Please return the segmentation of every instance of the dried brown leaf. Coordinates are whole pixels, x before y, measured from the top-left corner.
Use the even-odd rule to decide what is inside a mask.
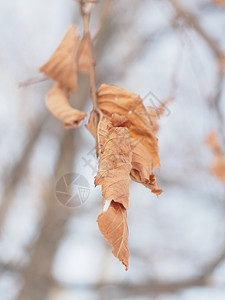
[[[213,0],[214,3],[220,6],[225,6],[225,0]]]
[[[100,230],[104,236],[113,247],[113,254],[128,268],[129,253],[128,246],[128,230],[126,216],[126,209],[128,209],[129,203],[129,189],[131,166],[132,156],[130,144],[129,131],[126,127],[113,127],[112,123],[105,116],[100,123],[98,132],[101,149],[97,176],[95,178],[95,185],[101,185],[103,198],[105,204],[103,213],[100,214],[98,218],[98,223]]]
[[[154,193],[158,196],[162,193],[162,190],[158,187],[155,175],[152,173],[153,169],[152,159],[147,149],[138,139],[133,138],[131,139],[132,155],[132,162],[131,179],[135,181],[136,182],[141,183],[148,188]],[[130,124],[126,117],[114,113],[112,116],[112,120],[111,121],[113,126],[120,126],[129,128]]]
[[[142,184],[149,189],[158,196],[162,193],[162,190],[158,187],[156,179],[154,174],[153,173],[154,168],[152,163],[151,154],[149,153],[147,148],[140,142],[134,139],[131,139],[131,144],[133,149],[132,162],[131,179],[134,181]]]
[[[211,172],[221,181],[225,183],[225,156],[223,155],[219,155],[215,157],[214,158],[211,165]]]
[[[163,191],[158,188],[153,170],[160,167],[160,162],[158,154],[158,141],[154,132],[154,125],[150,120],[148,112],[144,106],[141,98],[135,94],[115,86],[105,85],[101,85],[97,93],[98,99],[98,104],[103,113],[111,119],[113,125],[128,127],[132,152],[132,162],[131,179],[142,184],[150,189],[158,195]]]
[[[225,182],[225,155],[224,155],[219,142],[219,134],[214,131],[210,133],[206,140],[206,144],[212,149],[213,153],[213,159],[210,168],[211,172],[219,179],[223,182]]]
[[[112,200],[116,202],[121,203],[127,210],[129,203],[129,186],[130,180],[131,162],[132,156],[129,137],[129,132],[127,128],[123,127],[114,127],[110,128],[110,123],[105,120],[101,123],[99,134],[100,134],[101,152],[97,176],[95,178],[95,185],[102,185],[102,192],[104,203],[108,200],[110,201]]]
[[[45,73],[48,76],[57,81],[60,85],[69,89],[70,90],[75,90],[77,87],[77,55],[80,44],[80,39],[77,32],[78,28],[74,25],[71,25],[60,44],[56,50],[49,59],[44,65],[40,67],[40,71]]]
[[[144,107],[142,99],[137,94],[133,93],[121,88],[111,85],[102,84],[98,90],[97,94],[98,98],[98,104],[103,113],[111,117],[113,113],[116,113],[127,118],[130,123],[129,131],[131,137],[138,138],[146,147],[151,154],[153,163],[155,168],[160,168],[160,160],[158,154],[158,142],[156,137],[153,131],[146,108]]]
[[[217,133],[214,131],[212,131],[208,136],[206,140],[206,145],[207,143],[208,147],[210,147],[215,154],[222,154],[221,148],[220,146],[218,133]]]
[[[96,139],[97,130],[99,119],[98,115],[95,110],[92,110],[90,114],[90,115],[89,119],[88,124],[85,125],[88,130],[93,136]]]
[[[105,211],[104,211],[99,215],[97,220],[100,231],[107,240],[109,244],[113,246],[113,250],[112,252],[125,266],[127,271],[129,266],[129,257],[128,240],[128,236],[127,215],[126,209],[119,203],[111,201],[109,208]]]
[[[52,114],[63,122],[66,129],[70,128],[74,128],[79,126],[84,118],[86,117],[86,113],[78,110],[71,107],[65,94],[63,89],[56,85],[51,89],[49,93],[46,97],[46,105]]]

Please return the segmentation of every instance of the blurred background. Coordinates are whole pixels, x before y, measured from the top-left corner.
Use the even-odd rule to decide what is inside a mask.
[[[103,207],[100,187],[93,187],[98,164],[94,152],[94,139],[86,129],[87,117],[80,128],[64,131],[62,124],[46,110],[44,98],[52,84],[51,79],[18,88],[20,82],[32,82],[43,78],[38,69],[56,48],[71,23],[78,24],[82,33],[82,24],[78,4],[71,0],[35,0],[6,1],[0,0],[0,64],[1,68],[0,95],[1,102],[0,119],[0,195],[0,300],[112,300],[116,299],[145,300],[225,300],[225,184],[209,171],[213,156],[212,151],[205,145],[205,140],[212,129],[218,132],[223,152],[225,148],[225,84],[224,80],[225,42],[225,1],[199,0],[126,0],[120,1],[100,0],[93,10],[91,24],[91,33],[95,36],[94,45],[98,86],[102,83],[115,84],[145,97],[146,106],[158,107],[165,99],[172,98],[159,122],[160,128],[158,135],[162,169],[157,174],[159,185],[165,192],[158,198],[142,185],[132,182],[130,188],[130,207],[128,213],[130,260],[129,272],[125,272],[124,267],[111,253],[112,249],[99,231],[96,220]],[[89,192],[83,204],[72,208],[61,204],[56,197],[56,183],[63,176],[72,172],[82,175]],[[89,113],[92,108],[89,92],[89,78],[83,74],[79,79],[79,89],[71,96],[74,106]]]

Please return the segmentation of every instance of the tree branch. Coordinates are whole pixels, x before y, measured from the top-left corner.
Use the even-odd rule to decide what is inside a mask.
[[[176,12],[177,16],[182,18],[188,26],[192,27],[198,34],[208,45],[215,55],[216,57],[221,58],[225,58],[225,55],[223,51],[218,46],[216,41],[202,28],[197,20],[198,18],[194,14],[189,12],[184,8],[182,6],[177,0],[167,0],[172,6]]]

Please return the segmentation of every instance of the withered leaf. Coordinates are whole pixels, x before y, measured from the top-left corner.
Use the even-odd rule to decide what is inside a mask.
[[[126,209],[128,209],[129,203],[129,188],[132,156],[130,144],[129,131],[126,127],[113,127],[111,122],[106,118],[104,117],[100,123],[98,134],[101,147],[98,171],[97,175],[95,178],[95,185],[102,185],[102,193],[105,206],[109,203],[109,207],[100,214],[97,221],[101,232],[108,241],[113,247],[113,254],[128,268],[129,253],[128,246],[128,230],[126,218]]]
[[[135,94],[115,86],[102,84],[97,92],[98,100],[98,104],[103,113],[112,119],[112,124],[120,124],[119,126],[126,126],[129,130],[132,153],[132,162],[131,179],[142,184],[150,189],[158,195],[163,191],[158,188],[153,170],[160,167],[160,162],[158,154],[158,141],[154,132],[154,125],[150,120],[148,112],[144,106],[141,98]]]
[[[220,180],[223,182],[225,182],[225,155],[224,155],[219,142],[219,137],[217,133],[215,132],[211,132],[207,138],[206,141],[207,145],[212,149],[213,153],[213,159],[210,168],[211,172]]]
[[[63,122],[66,129],[78,127],[80,125],[82,120],[86,117],[86,113],[78,110],[71,107],[65,94],[63,89],[56,85],[51,89],[49,93],[46,97],[46,105],[52,114]]]
[[[132,162],[131,179],[139,183],[141,183],[148,188],[154,193],[158,196],[162,193],[162,190],[158,187],[155,175],[152,173],[153,169],[153,166],[151,156],[147,150],[147,148],[141,143],[139,139],[135,140],[137,139],[132,138],[131,140],[132,154]],[[114,113],[112,116],[112,120],[111,121],[113,126],[121,126],[129,128],[130,124],[126,117]]]
[[[126,209],[119,203],[111,201],[109,208],[105,211],[104,211],[99,215],[97,220],[100,231],[107,240],[109,244],[113,246],[113,250],[112,252],[125,266],[127,271],[129,266],[129,258],[128,239],[128,235],[127,216]]]
[[[225,6],[225,0],[213,0],[214,3],[220,6]]]
[[[136,94],[123,89],[116,86],[110,85],[102,84],[98,90],[97,94],[98,98],[98,103],[99,107],[105,114],[110,116],[114,113],[116,113],[127,118],[130,123],[129,132],[130,130],[130,136],[136,138],[138,137],[142,142],[148,149],[149,153],[151,153],[153,163],[155,168],[160,168],[160,162],[158,154],[158,142],[156,137],[152,129],[147,111],[143,104],[142,98]]]
[[[225,182],[225,156],[223,155],[219,155],[215,157],[214,158],[211,165],[211,170],[214,175],[223,182]]]
[[[97,176],[95,178],[95,185],[102,185],[102,192],[104,204],[106,200],[112,200],[116,202],[121,203],[127,210],[129,203],[129,186],[130,180],[131,162],[132,156],[129,137],[129,132],[127,128],[123,127],[114,127],[110,128],[109,122],[103,120],[101,125],[99,135],[100,133],[101,152]]]
[[[100,150],[99,153],[102,154],[104,150],[103,151],[103,146],[109,138],[109,132],[112,127],[112,125],[110,121],[107,118],[103,117],[103,118],[98,125],[99,125],[97,129],[97,134],[99,146]]]
[[[71,25],[60,44],[56,50],[49,59],[44,65],[40,67],[40,71],[45,73],[46,75],[50,77],[56,81],[62,86],[67,88],[70,90],[75,90],[77,86],[77,55],[80,44],[80,39],[77,32],[78,28],[74,25]]]
[[[95,110],[92,110],[90,114],[90,115],[89,119],[88,124],[85,125],[88,130],[93,136],[96,140],[97,130],[99,119],[98,115]]]
[[[214,153],[214,154],[219,155],[221,154],[222,155],[221,147],[220,146],[218,133],[217,133],[213,131],[208,135],[208,136],[206,140],[206,144],[211,148]]]
[[[149,189],[158,196],[162,193],[162,190],[158,187],[155,175],[153,173],[154,168],[152,162],[151,155],[148,151],[148,150],[139,140],[131,139],[131,143],[133,151],[132,150],[133,155],[132,156],[132,162],[131,179],[134,181],[142,184]]]

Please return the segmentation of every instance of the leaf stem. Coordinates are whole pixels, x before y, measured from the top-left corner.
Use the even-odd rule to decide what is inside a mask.
[[[102,119],[102,113],[98,106],[98,102],[96,92],[96,83],[95,66],[95,62],[93,52],[92,42],[90,33],[89,28],[90,19],[91,13],[93,6],[93,2],[85,2],[82,0],[78,3],[80,4],[80,9],[83,21],[84,29],[83,38],[86,38],[88,42],[90,50],[91,56],[91,60],[92,62],[90,68],[90,78],[91,92],[91,96],[93,103],[93,110],[97,113],[98,119],[98,124],[96,130],[96,148],[97,156],[99,156],[101,150],[100,149],[100,144],[98,130],[99,132],[99,125]]]

